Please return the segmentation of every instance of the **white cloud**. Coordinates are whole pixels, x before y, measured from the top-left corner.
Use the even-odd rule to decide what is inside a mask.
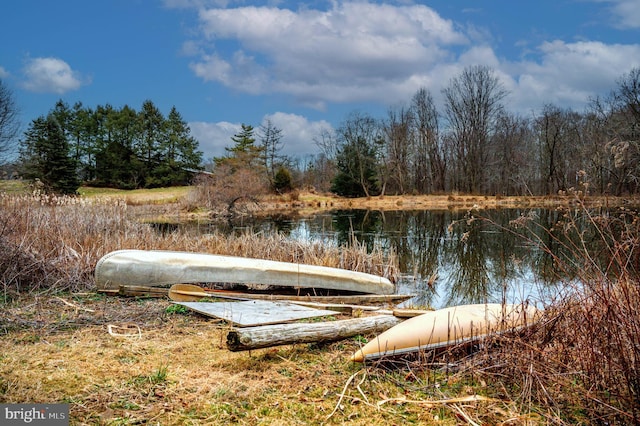
[[[640,45],[609,45],[599,42],[585,42],[567,43],[558,40],[538,46],[541,57],[538,62],[522,62],[503,65],[503,69],[518,81],[512,89],[515,106],[522,108],[541,107],[543,103],[554,103],[563,106],[568,106],[585,104],[589,98],[614,88],[617,80],[632,68],[640,66]]]
[[[342,102],[356,100],[386,100],[390,95],[403,96],[396,91],[419,74],[452,56],[445,47],[467,43],[467,37],[455,30],[452,22],[444,19],[431,9],[422,5],[398,6],[360,2],[335,2],[331,9],[325,11],[306,9],[296,11],[266,7],[246,7],[227,9],[204,9],[199,12],[203,37],[210,43],[210,52],[191,64],[193,72],[206,81],[215,81],[236,89],[255,94],[281,93],[290,94],[306,105],[316,105],[321,108],[325,102]],[[236,40],[240,46],[232,53],[222,52],[221,47],[225,40]]]
[[[24,68],[24,72],[27,78],[23,85],[27,90],[35,92],[52,93],[62,94],[72,90],[76,90],[84,84],[88,84],[89,80],[85,79],[76,71],[72,70],[70,66],[64,61],[60,59],[52,57],[34,58],[29,60]]]
[[[10,74],[9,73],[9,72],[5,70],[1,65],[0,67],[0,78],[8,78]]]
[[[263,92],[263,88],[267,85],[268,76],[262,67],[255,62],[253,58],[239,51],[234,54],[230,61],[228,61],[216,55],[207,55],[203,56],[200,62],[191,63],[190,66],[194,73],[205,81],[216,81],[242,91],[253,94],[259,94]]]
[[[621,26],[625,28],[640,28],[640,3],[636,0],[621,0],[616,2],[614,9],[615,13],[619,15]]]
[[[273,114],[265,115],[261,125],[265,125],[267,120],[271,120],[271,124],[282,131],[282,137],[283,153],[295,157],[318,153],[319,149],[314,142],[314,138],[318,137],[323,130],[332,130],[332,126],[324,120],[310,121],[305,117],[295,114],[277,112]],[[225,148],[233,145],[231,138],[241,130],[241,123],[223,122],[214,123],[208,122],[190,122],[189,126],[193,137],[199,142],[199,149],[203,152],[205,161],[216,157],[220,157],[226,154]],[[259,126],[255,126],[255,138],[259,140]]]
[[[320,150],[315,144],[314,139],[320,136],[323,130],[332,131],[332,126],[326,120],[314,121],[310,121],[305,117],[295,114],[280,112],[275,112],[277,113],[266,115],[263,119],[262,125],[265,125],[268,119],[275,127],[282,130],[282,151],[288,155],[293,156],[303,156],[309,154],[317,154]]]
[[[637,0],[595,0],[598,1],[603,1],[611,4],[611,11],[614,16],[616,26],[617,26],[623,29],[631,29],[640,28],[640,2]]]
[[[231,137],[236,134],[241,130],[241,124],[237,124],[226,122],[219,122],[215,123],[205,122],[188,122],[191,131],[191,135],[199,142],[199,148],[203,153],[203,157],[206,162],[214,157],[219,157],[225,155],[225,147],[232,146]]]
[[[563,106],[580,108],[592,97],[614,88],[616,80],[632,68],[640,66],[640,44],[607,44],[596,41],[567,42],[562,40],[544,42],[535,48],[525,44],[521,59],[508,59],[499,55],[492,47],[494,36],[469,24],[462,25],[443,18],[428,6],[413,4],[380,4],[364,2],[336,1],[326,10],[303,8],[293,10],[270,7],[199,8],[201,38],[191,41],[190,52],[195,56],[190,68],[199,78],[254,95],[277,93],[291,96],[300,104],[323,111],[328,103],[378,103],[386,105],[409,101],[419,87],[429,88],[438,102],[441,89],[467,66],[480,64],[491,67],[511,94],[507,101],[516,110],[526,112],[550,102]],[[636,0],[591,0],[610,2],[613,10],[625,15],[627,27],[640,26],[640,3]]]

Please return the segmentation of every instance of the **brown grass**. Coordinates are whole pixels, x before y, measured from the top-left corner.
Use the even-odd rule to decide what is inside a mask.
[[[193,188],[189,186],[181,187],[158,188],[148,189],[122,190],[106,188],[80,187],[79,194],[85,198],[97,198],[103,200],[116,200],[123,201],[127,204],[132,205],[141,205],[158,204],[177,203],[185,198]]]
[[[310,192],[302,192],[297,195],[296,203],[284,203],[276,196],[263,196],[260,201],[260,211],[270,213],[274,211],[296,211],[302,215],[324,210],[345,209],[353,208],[379,210],[467,210],[472,208],[481,209],[519,208],[525,207],[552,208],[572,206],[576,206],[576,197],[571,194],[567,194],[552,196],[494,196],[472,197],[461,195],[388,195],[377,197],[355,198],[344,198],[329,194],[318,194]],[[594,196],[592,197],[582,197],[581,202],[590,207],[612,207],[624,205],[640,206],[640,197],[614,197]]]
[[[481,396],[493,392],[486,384],[471,388],[464,376],[435,369],[414,369],[411,373],[351,363],[348,358],[358,347],[357,339],[324,345],[294,345],[242,353],[229,352],[225,346],[226,325],[194,314],[170,313],[168,301],[139,300],[86,296],[68,296],[59,299],[48,297],[29,298],[7,307],[2,319],[19,320],[19,325],[8,331],[0,342],[0,403],[50,401],[70,403],[72,424],[136,424],[140,423],[181,424],[331,424],[380,425],[403,423],[437,424],[457,424],[463,417],[493,423],[517,418],[516,407],[508,400]],[[133,324],[141,330],[126,337],[108,334],[108,324],[119,325]],[[480,395],[475,402],[467,400],[472,395]]]
[[[638,424],[640,419],[640,318],[638,311],[640,300],[640,215],[626,208],[598,213],[580,199],[576,199],[576,208],[565,210],[561,220],[551,229],[542,229],[528,218],[523,217],[513,222],[517,228],[528,227],[528,233],[523,234],[523,238],[536,245],[552,259],[557,280],[565,280],[555,300],[546,307],[542,321],[522,338],[501,342],[496,351],[491,351],[473,359],[473,370],[489,376],[492,381],[502,384],[510,396],[522,407],[529,406],[540,414],[540,407],[545,407],[547,420],[555,423]]]

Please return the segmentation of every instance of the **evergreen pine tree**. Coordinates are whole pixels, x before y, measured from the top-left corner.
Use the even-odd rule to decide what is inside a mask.
[[[38,180],[43,184],[45,191],[62,194],[75,194],[80,184],[76,174],[76,168],[74,160],[70,155],[70,147],[64,132],[54,116],[50,113],[46,118],[42,117],[35,119],[25,133],[24,138],[21,142],[20,154],[21,172],[23,177],[32,181]]]
[[[336,162],[337,172],[332,181],[331,191],[339,195],[349,197],[360,197],[368,195],[378,195],[379,188],[375,162],[375,155],[374,148],[368,145],[363,138],[359,137],[343,146],[338,152],[336,158]]]
[[[193,170],[199,170],[202,159],[202,152],[198,151],[198,143],[196,139],[191,136],[189,127],[175,107],[172,107],[164,126],[164,135],[161,140],[159,148],[160,152],[160,161],[152,171],[152,175],[153,183],[161,186],[180,185],[184,185],[188,184]]]
[[[263,147],[255,145],[256,140],[254,135],[255,129],[250,125],[241,124],[241,132],[234,135],[231,139],[234,142],[234,146],[224,148],[229,154],[225,157],[221,157],[213,158],[217,166],[223,164],[230,167],[234,171],[244,169],[250,169],[254,171],[259,168],[264,171],[263,152]]]
[[[144,185],[148,187],[155,186],[161,186],[152,176],[152,171],[161,161],[160,147],[164,133],[165,119],[163,115],[150,99],[143,102],[142,109],[138,115],[138,138],[134,149],[137,155],[144,163],[143,177]]]

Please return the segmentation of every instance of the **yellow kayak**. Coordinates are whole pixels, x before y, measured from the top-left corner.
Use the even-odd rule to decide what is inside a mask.
[[[477,341],[489,335],[517,330],[532,324],[539,311],[534,307],[517,304],[473,304],[446,308],[425,313],[407,320],[387,330],[368,343],[354,354],[351,359],[356,362],[389,356],[453,346],[461,343]]]

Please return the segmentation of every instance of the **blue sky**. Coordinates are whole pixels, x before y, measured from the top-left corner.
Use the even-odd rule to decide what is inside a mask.
[[[608,93],[623,74],[640,65],[640,0],[456,0],[379,2],[311,0],[307,2],[232,0],[22,0],[4,2],[0,12],[0,79],[13,90],[25,128],[31,120],[48,112],[58,99],[91,107],[108,104],[118,107],[128,105],[138,110],[148,98],[166,115],[174,104],[190,126],[206,158],[221,155],[242,122],[258,127],[267,119],[283,131],[284,154],[301,157],[319,152],[313,140],[324,129],[336,128],[354,109],[383,119],[390,107],[406,104],[421,86],[430,90],[439,104],[441,89],[467,66],[480,64],[492,67],[510,93],[506,107],[523,115],[536,113],[546,103],[583,110],[590,98]]]

